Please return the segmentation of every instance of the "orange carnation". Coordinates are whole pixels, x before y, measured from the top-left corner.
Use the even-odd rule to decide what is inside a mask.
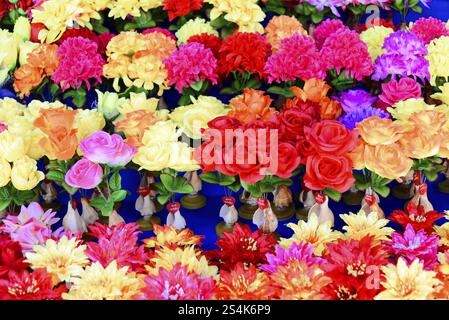
[[[268,41],[272,46],[273,53],[277,51],[283,39],[288,38],[296,34],[307,35],[307,33],[300,22],[294,17],[282,15],[273,17],[265,28],[267,42]]]
[[[384,119],[377,116],[372,116],[355,125],[358,132],[364,140],[367,143],[371,145],[388,145],[394,143],[399,140],[402,136],[405,130],[400,124],[394,122],[390,119]]]
[[[409,158],[406,155],[398,144],[393,143],[387,145],[383,144],[375,145],[377,146],[366,145],[364,149],[364,159],[366,168],[382,177],[390,179],[399,179],[407,174],[412,167],[413,161]]]
[[[33,66],[29,64],[26,64],[17,69],[14,73],[14,81],[13,85],[15,92],[19,93],[20,97],[27,96],[29,95],[31,90],[36,87],[39,86],[45,77],[42,69]]]
[[[50,76],[54,73],[57,68],[59,64],[59,60],[56,52],[59,46],[52,44],[41,44],[30,53],[28,54],[27,59],[27,63],[39,68],[43,69],[46,76]]]
[[[114,123],[116,131],[125,133],[127,138],[127,142],[131,144],[136,148],[142,145],[141,141],[145,132],[148,128],[154,124],[159,121],[153,112],[146,110],[137,110],[125,114],[123,119]]]
[[[238,119],[241,123],[246,124],[254,120],[270,120],[276,112],[275,108],[270,108],[272,100],[269,96],[265,95],[263,91],[252,89],[246,88],[243,94],[238,96],[234,98],[230,101],[230,105],[232,109],[228,114],[228,116]]]

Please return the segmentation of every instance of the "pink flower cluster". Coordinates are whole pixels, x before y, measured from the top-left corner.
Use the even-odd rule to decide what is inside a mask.
[[[421,18],[416,21],[413,25],[410,31],[416,34],[419,39],[423,41],[427,45],[433,40],[439,38],[443,36],[449,36],[449,29],[447,29],[445,24],[441,20],[431,17],[427,18]]]
[[[281,44],[279,51],[269,57],[266,63],[264,71],[268,76],[268,83],[276,82],[293,81],[298,79],[307,80],[313,78],[324,79],[326,75],[325,65],[323,63],[318,49],[313,38],[306,36],[296,34],[291,37],[284,39]]]
[[[90,88],[89,79],[95,79],[97,83],[101,83],[102,70],[105,63],[102,57],[98,52],[98,47],[96,42],[82,37],[72,37],[64,41],[57,50],[57,54],[60,62],[58,67],[52,76],[52,80],[56,83],[60,85],[63,90],[65,90],[70,87],[74,89],[80,88],[84,82],[89,90]]]
[[[313,35],[316,41],[317,45],[317,47],[321,49],[325,41],[329,36],[337,31],[342,28],[348,29],[343,23],[341,20],[337,19],[327,19],[318,25],[315,29],[313,33]]]
[[[216,71],[218,64],[217,60],[211,50],[202,44],[194,42],[191,42],[180,46],[178,50],[175,51],[167,58],[163,60],[168,71],[169,84],[171,85],[175,84],[176,88],[179,92],[193,84],[199,81],[210,80],[213,84],[217,84],[218,76]]]

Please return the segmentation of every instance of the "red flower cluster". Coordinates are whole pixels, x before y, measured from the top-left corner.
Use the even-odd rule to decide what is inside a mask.
[[[306,173],[304,178],[305,186],[312,190],[322,190],[326,188],[330,188],[339,192],[345,192],[352,186],[355,180],[352,174],[353,164],[347,154],[355,148],[357,144],[357,135],[355,131],[349,131],[341,122],[334,120],[324,120],[315,123],[311,128],[306,128],[305,133],[312,152],[307,159],[306,164]]]
[[[192,11],[199,10],[201,9],[203,4],[203,0],[163,0],[164,5],[163,9],[168,12],[168,16],[170,21],[171,21],[178,17],[184,16],[188,14]]]
[[[236,71],[242,73],[249,72],[257,75],[261,78],[265,78],[264,70],[265,64],[271,53],[271,46],[263,36],[258,33],[249,33],[235,32],[224,40],[219,52],[219,74],[223,74],[226,78],[231,72]]]
[[[188,40],[188,42],[195,42],[203,44],[205,47],[211,49],[211,50],[216,58],[218,59],[221,46],[223,42],[223,40],[219,37],[215,35],[206,33],[205,33],[200,34],[191,36]]]

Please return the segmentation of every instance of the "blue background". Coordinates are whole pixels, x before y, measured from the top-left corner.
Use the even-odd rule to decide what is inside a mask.
[[[221,198],[224,193],[223,188],[205,183],[203,185],[203,193],[207,196],[208,202],[207,206],[199,210],[193,210],[181,209],[183,215],[187,222],[187,228],[192,229],[197,235],[204,235],[203,244],[203,249],[212,249],[217,238],[215,231],[215,226],[223,220],[218,216],[219,210],[222,205]],[[139,174],[131,170],[126,170],[122,175],[123,188],[132,192],[123,204],[119,212],[127,222],[133,222],[137,220],[142,216],[134,209],[134,202],[137,196],[136,193],[139,181]],[[413,21],[421,17],[427,17],[431,16],[446,21],[449,19],[449,0],[433,0],[430,4],[430,8],[424,8],[423,14],[418,14],[414,12],[410,12],[406,21]],[[440,193],[437,188],[436,183],[429,184],[429,199],[437,211],[441,212],[446,209],[449,209],[449,195]],[[358,211],[361,206],[347,206],[341,202],[337,203],[331,201],[330,206],[334,213],[336,218],[335,224],[337,229],[341,229],[342,223],[339,214]],[[402,209],[406,201],[400,200],[391,196],[386,199],[382,199],[380,204],[387,216],[394,210]],[[284,237],[288,237],[293,233],[285,224],[292,222],[296,223],[297,219],[293,218],[287,221],[279,221],[279,228],[275,231]],[[169,106],[177,105],[179,95],[175,90],[171,90],[163,95],[166,101]],[[62,204],[62,209],[59,213],[61,219],[65,212],[67,201],[67,195],[61,193],[57,200]],[[6,89],[0,89],[0,97],[11,96],[9,97],[16,97],[11,91]],[[223,96],[218,94],[218,90],[214,89],[209,95],[219,96],[222,101],[226,102],[231,96]],[[156,214],[161,218],[162,225],[166,220],[167,212],[164,210]],[[295,195],[299,190],[299,181],[295,180],[292,189]],[[243,222],[247,223],[254,230],[258,229],[252,222],[239,219]],[[154,234],[151,232],[143,232],[140,238],[146,238]],[[94,105],[94,100],[91,95],[88,100],[88,104]],[[401,21],[400,17],[396,15],[395,20],[396,24]],[[393,222],[392,227],[398,227]],[[239,207],[238,201],[235,207]]]

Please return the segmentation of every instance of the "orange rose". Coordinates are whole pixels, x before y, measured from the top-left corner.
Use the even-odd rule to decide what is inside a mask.
[[[292,92],[294,93],[296,97],[300,98],[304,101],[309,100],[316,103],[320,103],[324,98],[327,98],[327,93],[331,88],[324,80],[313,78],[306,81],[304,85],[303,89],[296,87],[291,87]]]
[[[337,119],[341,116],[342,112],[342,108],[340,103],[337,101],[331,100],[330,98],[326,97],[320,102],[321,110],[320,108],[321,114],[321,119],[332,120]]]
[[[407,122],[411,125],[416,128],[420,128],[421,130],[431,134],[438,134],[442,128],[446,123],[448,119],[444,113],[433,110],[425,110],[418,112],[414,113],[409,117]]]
[[[391,144],[385,145],[382,144],[374,146],[366,145],[364,149],[364,159],[366,168],[382,177],[390,179],[399,179],[407,174],[410,170],[413,164],[412,160],[406,156],[399,145],[395,143]]]
[[[59,64],[59,60],[57,56],[56,50],[58,49],[58,46],[53,44],[41,44],[41,45],[28,54],[27,60],[27,64],[43,69],[43,70],[47,76],[51,76],[57,68]]]
[[[356,125],[357,130],[366,143],[373,145],[386,145],[394,143],[400,139],[405,130],[400,124],[394,122],[390,119],[384,119],[376,116],[372,116],[364,120]]]
[[[439,156],[444,158],[449,159],[449,130],[444,130],[440,133],[441,141],[440,150],[438,154]]]
[[[124,132],[127,138],[131,141],[134,146],[140,145],[140,143],[146,130],[158,121],[158,119],[153,112],[146,110],[137,110],[125,114],[123,119],[114,123],[117,132]]]
[[[276,110],[270,107],[272,100],[269,96],[265,95],[263,91],[251,89],[246,88],[243,94],[234,98],[230,101],[230,105],[233,109],[229,112],[228,116],[238,119],[241,123],[246,124],[254,120],[270,120],[276,112]]]
[[[359,139],[356,147],[353,151],[348,154],[348,157],[352,160],[353,164],[353,168],[356,170],[360,170],[364,168],[365,166],[364,154],[365,150],[366,144],[363,140],[364,139]]]
[[[441,140],[440,134],[433,134],[429,131],[423,130],[417,127],[412,128],[403,135],[399,141],[400,144],[403,149],[405,154],[409,157],[415,159],[422,159],[434,156],[438,154],[440,150]]]
[[[34,125],[46,134],[49,135],[53,134],[56,130],[62,127],[68,129],[65,131],[69,131],[73,126],[77,112],[77,110],[64,109],[63,107],[59,108],[41,109],[39,117],[34,120]]]
[[[29,95],[31,90],[36,87],[40,85],[43,80],[45,76],[42,69],[33,66],[28,64],[26,64],[17,69],[14,73],[14,90],[19,93],[20,97],[27,96]]]

